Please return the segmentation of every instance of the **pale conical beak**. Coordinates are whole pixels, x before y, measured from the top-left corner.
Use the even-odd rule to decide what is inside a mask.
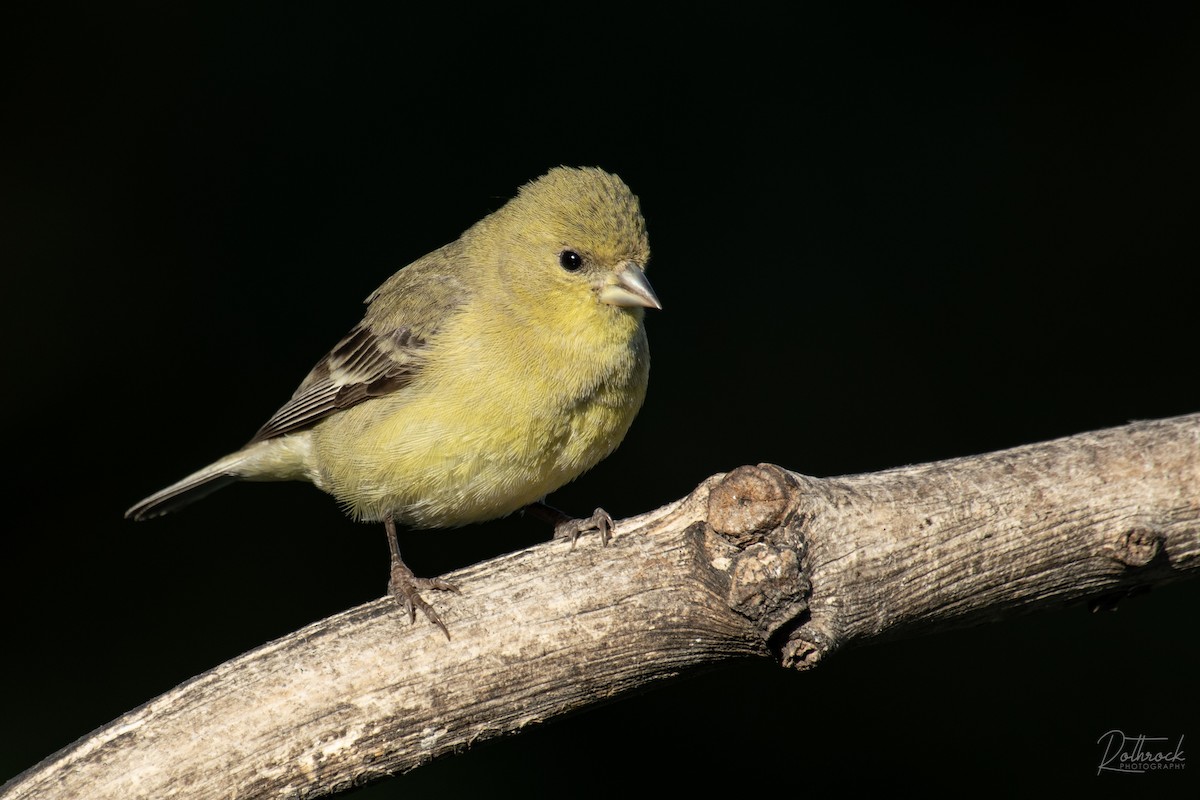
[[[641,268],[632,262],[627,262],[619,267],[609,278],[601,288],[598,297],[602,303],[620,307],[643,307],[661,310],[662,306]]]

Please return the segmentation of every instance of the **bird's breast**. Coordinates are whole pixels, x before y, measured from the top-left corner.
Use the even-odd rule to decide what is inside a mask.
[[[497,330],[493,320],[474,321],[464,314],[434,340],[418,379],[399,391],[363,403],[326,420],[314,430],[315,458],[325,487],[358,519],[380,519],[389,514],[414,527],[448,527],[500,517],[536,501],[596,464],[620,443],[643,401],[648,373],[648,348],[640,324],[629,335],[619,331],[578,331],[562,336],[540,331]]]

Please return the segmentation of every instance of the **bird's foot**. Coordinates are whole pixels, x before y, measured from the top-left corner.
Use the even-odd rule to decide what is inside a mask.
[[[606,546],[611,537],[615,526],[611,515],[601,508],[597,508],[591,517],[580,519],[563,518],[555,523],[553,538],[558,539],[570,539],[572,551],[580,535],[595,532],[599,533],[602,545]]]
[[[415,622],[416,610],[420,609],[430,622],[438,626],[449,640],[450,636],[447,627],[433,608],[420,594],[421,590],[435,590],[459,593],[459,589],[453,584],[438,578],[417,578],[405,564],[397,559],[392,561],[388,593],[403,607],[409,618],[410,624]]]

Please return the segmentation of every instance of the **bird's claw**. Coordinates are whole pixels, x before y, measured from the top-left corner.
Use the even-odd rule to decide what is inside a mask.
[[[572,551],[580,535],[593,532],[598,532],[600,536],[602,545],[606,546],[611,538],[615,527],[612,517],[603,508],[597,508],[591,517],[582,519],[566,519],[555,524],[553,539],[570,539]]]
[[[409,618],[410,624],[415,623],[416,611],[419,607],[430,622],[438,626],[449,640],[450,636],[447,627],[433,608],[420,594],[421,590],[435,590],[459,593],[458,587],[440,578],[418,578],[401,562],[393,562],[388,587],[389,594],[403,607]]]

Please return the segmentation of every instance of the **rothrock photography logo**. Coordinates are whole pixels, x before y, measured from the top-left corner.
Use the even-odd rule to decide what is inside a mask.
[[[1143,774],[1154,772],[1183,770],[1186,762],[1183,747],[1183,733],[1176,738],[1141,735],[1128,736],[1120,730],[1114,729],[1101,735],[1097,742],[1102,751],[1097,776],[1106,773]]]

